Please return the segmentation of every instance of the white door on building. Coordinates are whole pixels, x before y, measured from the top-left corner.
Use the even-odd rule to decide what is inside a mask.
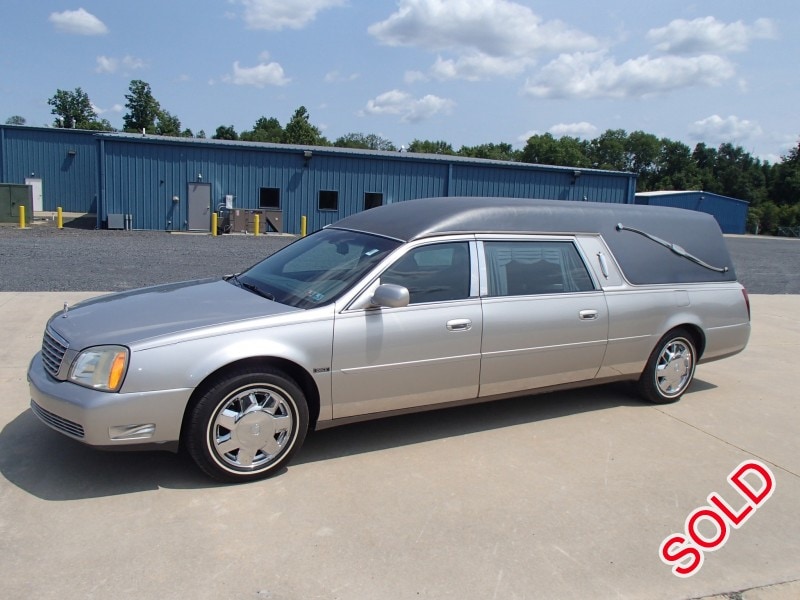
[[[31,186],[32,190],[32,206],[34,214],[43,211],[43,192],[42,179],[38,178],[25,178],[25,184]]]

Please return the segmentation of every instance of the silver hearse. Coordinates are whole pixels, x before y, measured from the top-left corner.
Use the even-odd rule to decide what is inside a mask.
[[[204,472],[219,480],[235,482],[264,478],[287,464],[310,430],[397,413],[620,380],[635,380],[644,399],[657,403],[675,402],[689,387],[697,364],[735,355],[747,345],[750,328],[749,304],[714,218],[702,213],[655,207],[521,199],[449,197],[402,202],[356,214],[297,241],[245,271],[219,279],[164,285],[94,298],[58,312],[47,323],[41,352],[33,358],[28,372],[33,412],[46,424],[72,438],[97,447],[184,448]]]

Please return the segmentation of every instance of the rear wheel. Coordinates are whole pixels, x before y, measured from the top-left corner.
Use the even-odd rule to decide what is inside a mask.
[[[677,401],[689,387],[694,375],[697,357],[693,338],[685,329],[677,328],[667,333],[658,343],[649,358],[646,366],[638,382],[640,394],[648,401],[659,404],[664,404]]]
[[[245,482],[265,478],[282,468],[304,441],[309,421],[307,405],[300,387],[282,372],[268,369],[243,369],[229,374],[204,392],[193,408],[187,425],[185,443],[188,453],[202,470],[215,479],[227,482]]]

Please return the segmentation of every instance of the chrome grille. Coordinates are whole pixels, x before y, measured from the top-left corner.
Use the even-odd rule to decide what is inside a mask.
[[[59,378],[59,374],[64,356],[69,347],[68,342],[50,330],[46,329],[42,345],[42,352],[41,352],[43,364],[46,371],[55,378]]]
[[[74,437],[84,438],[84,429],[81,425],[56,415],[41,407],[33,401],[31,401],[31,408],[32,412],[48,425],[61,432]]]

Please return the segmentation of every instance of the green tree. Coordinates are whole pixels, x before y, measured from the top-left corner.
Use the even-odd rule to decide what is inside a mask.
[[[171,136],[177,137],[181,136],[181,123],[178,117],[165,110],[161,110],[158,115],[155,130],[158,135]]]
[[[273,117],[268,119],[262,116],[256,122],[252,131],[243,131],[240,136],[240,139],[247,141],[271,143],[281,143],[283,138],[283,128],[278,120]]]
[[[14,115],[6,119],[5,124],[8,125],[26,125],[26,119],[19,115]]]
[[[129,93],[125,95],[127,112],[123,118],[123,126],[125,131],[155,133],[157,120],[162,111],[159,103],[154,97],[149,84],[141,80],[132,80],[129,86]]]
[[[655,135],[639,131],[634,131],[628,135],[625,141],[625,166],[624,170],[638,174],[637,185],[638,191],[652,191],[658,178],[659,160],[661,153],[661,142]]]
[[[290,120],[285,127],[282,138],[282,142],[287,144],[308,145],[329,145],[328,141],[323,137],[320,130],[310,122],[310,116],[307,110],[304,106],[300,106],[295,112]]]
[[[409,145],[408,152],[433,154],[454,155],[456,154],[451,145],[444,141],[437,141],[421,140],[415,139]]]
[[[563,136],[557,140],[551,133],[531,135],[521,153],[521,161],[533,164],[580,167],[585,168],[591,166],[588,156],[588,143],[574,137]]]
[[[99,131],[116,131],[116,130],[107,119],[100,119],[87,123],[81,128],[85,129]]]
[[[627,169],[629,165],[627,145],[627,135],[625,130],[619,129],[614,130],[607,130],[598,137],[592,140],[589,146],[589,154],[592,165],[596,168],[610,170],[623,171]]]
[[[487,143],[471,147],[463,146],[458,150],[458,155],[462,156],[495,160],[508,161],[518,161],[521,156],[521,152],[514,150],[511,144],[505,143]]]
[[[212,137],[212,139],[223,140],[238,140],[239,137],[232,124],[229,126],[221,126],[217,127],[216,132]]]
[[[98,118],[87,93],[78,86],[74,91],[70,91],[58,89],[53,97],[48,100],[48,104],[52,106],[51,113],[56,115],[55,126],[59,128],[73,128],[85,129]]]
[[[652,186],[651,190],[692,190],[702,188],[699,181],[697,165],[692,157],[691,149],[686,144],[663,137],[660,143],[660,155],[658,159],[658,175]]]
[[[800,206],[800,141],[797,146],[791,149],[787,156],[782,157],[782,161],[776,165],[773,170],[773,178],[770,184],[770,196],[776,203],[784,205],[795,204]]]
[[[375,134],[349,133],[338,138],[334,141],[333,145],[337,147],[348,148],[354,148],[385,151],[396,151],[397,149],[391,141]]]
[[[700,189],[711,192],[721,194],[722,190],[721,186],[715,176],[715,172],[717,157],[717,150],[708,146],[701,142],[696,145],[693,151],[692,156],[697,168]]]

